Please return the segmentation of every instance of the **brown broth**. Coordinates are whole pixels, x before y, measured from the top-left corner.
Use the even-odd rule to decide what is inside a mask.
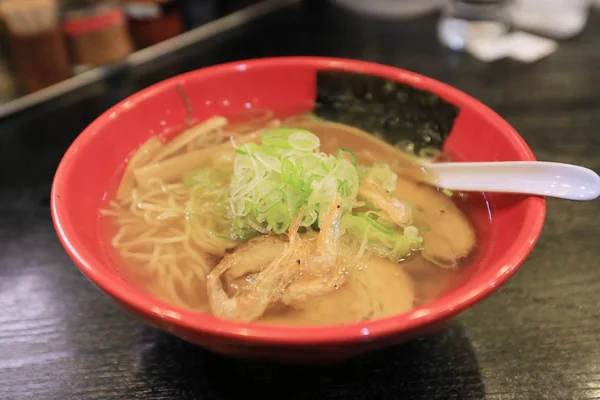
[[[452,199],[425,182],[431,181],[431,175],[411,158],[402,156],[397,149],[371,136],[344,125],[329,123],[304,121],[297,126],[311,131],[321,138],[321,151],[335,154],[340,145],[354,151],[360,164],[371,165],[373,161],[392,163],[399,176],[398,188],[394,195],[401,200],[411,204],[415,213],[415,224],[420,228],[426,228],[425,244],[437,248],[434,255],[443,261],[446,254],[460,254],[461,263],[455,268],[442,268],[417,253],[400,263],[395,263],[370,256],[357,268],[349,273],[349,282],[334,293],[309,300],[300,308],[277,306],[270,308],[257,323],[299,325],[317,325],[354,322],[388,316],[404,312],[439,298],[468,278],[474,257],[480,258],[484,256],[476,245],[476,231],[474,225],[485,230],[485,225],[491,223],[489,219],[480,218],[475,225],[467,216],[472,205],[489,211],[489,206],[483,194],[472,193],[467,197],[455,195]],[[197,312],[209,312],[205,283],[198,281],[183,291],[180,299],[171,298],[164,288],[165,283],[152,274],[145,273],[145,261],[122,260],[110,244],[116,229],[111,217],[103,217],[101,227],[109,264],[126,280],[165,302]],[[380,296],[373,296],[374,291],[381,292]],[[115,187],[119,184],[116,178]]]

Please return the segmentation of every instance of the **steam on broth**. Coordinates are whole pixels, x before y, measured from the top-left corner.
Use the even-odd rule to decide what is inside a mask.
[[[112,201],[102,212],[109,240],[122,276],[161,299],[181,307],[225,319],[287,325],[348,323],[399,314],[443,294],[457,278],[457,269],[476,247],[475,229],[450,195],[433,186],[424,161],[367,133],[343,124],[323,121],[308,113],[281,120],[269,116],[234,125],[222,116],[212,117],[167,142],[153,136],[136,151],[128,162]],[[428,154],[431,162],[442,155],[435,152]]]

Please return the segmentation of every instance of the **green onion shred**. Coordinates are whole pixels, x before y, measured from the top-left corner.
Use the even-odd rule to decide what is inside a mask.
[[[303,206],[301,226],[319,229],[322,216],[321,210],[327,210],[332,191],[337,191],[342,199],[342,219],[340,225],[341,232],[361,244],[360,253],[366,249],[380,256],[395,260],[399,260],[422,247],[422,239],[416,226],[405,227],[403,233],[379,211],[351,214],[356,201],[361,178],[372,180],[389,192],[396,189],[397,176],[387,164],[377,164],[369,168],[358,166],[356,156],[351,150],[340,148],[335,156],[320,152],[320,139],[308,130],[288,128],[268,130],[262,134],[261,144],[250,143],[237,147],[234,168],[229,187],[229,208],[234,220],[232,237],[240,238],[260,233],[285,234],[288,230],[292,220]],[[207,172],[195,171],[184,176],[184,184],[191,186],[210,183],[215,177],[205,176]]]

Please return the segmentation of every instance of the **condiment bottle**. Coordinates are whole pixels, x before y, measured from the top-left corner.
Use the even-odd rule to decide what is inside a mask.
[[[70,0],[65,2],[63,27],[67,35],[70,49],[75,63],[81,68],[96,66],[116,62],[125,58],[133,51],[133,46],[127,30],[124,13],[115,1],[105,0]]]
[[[11,57],[17,74],[26,91],[33,92],[57,83],[70,77],[71,73],[69,60],[63,34],[60,28],[58,8],[56,0],[12,0],[0,3],[0,11],[6,26]]]
[[[130,31],[136,45],[140,48],[148,47],[181,34],[184,30],[184,24],[182,16],[180,2],[176,0],[126,0],[123,5],[124,10],[128,18]]]
[[[16,90],[17,88],[16,83],[9,65],[8,58],[4,50],[4,41],[3,32],[0,31],[0,104],[4,103],[13,99],[16,95]]]
[[[205,0],[201,1],[193,0],[181,0],[181,7],[184,23],[184,29],[193,29],[212,21],[218,18],[221,13],[221,11],[218,4],[219,0]]]

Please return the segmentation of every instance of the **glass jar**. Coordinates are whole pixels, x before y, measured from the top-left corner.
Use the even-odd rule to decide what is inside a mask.
[[[451,0],[446,5],[438,22],[438,37],[443,45],[454,50],[467,50],[478,43],[496,39],[508,32],[511,23],[509,14],[511,0]]]
[[[176,36],[184,32],[184,23],[183,21],[180,2],[176,0],[126,0],[123,5],[124,10],[127,16],[129,23],[129,28],[134,41],[138,48],[144,48],[158,43]]]
[[[74,62],[81,68],[90,67],[113,63],[121,60],[128,56],[133,50],[133,46],[127,30],[124,14],[116,1],[108,0],[69,0],[65,2],[63,27],[67,36],[69,45]]]
[[[57,2],[53,0],[41,0],[34,2],[19,1],[3,2],[2,7],[2,18],[5,22],[7,39],[11,60],[22,85],[27,92],[34,92],[69,78],[71,74],[70,64],[62,30],[59,23]]]
[[[443,4],[444,0],[331,0],[335,3],[361,14],[371,15],[379,18],[392,19],[405,19],[416,18],[438,10]]]

